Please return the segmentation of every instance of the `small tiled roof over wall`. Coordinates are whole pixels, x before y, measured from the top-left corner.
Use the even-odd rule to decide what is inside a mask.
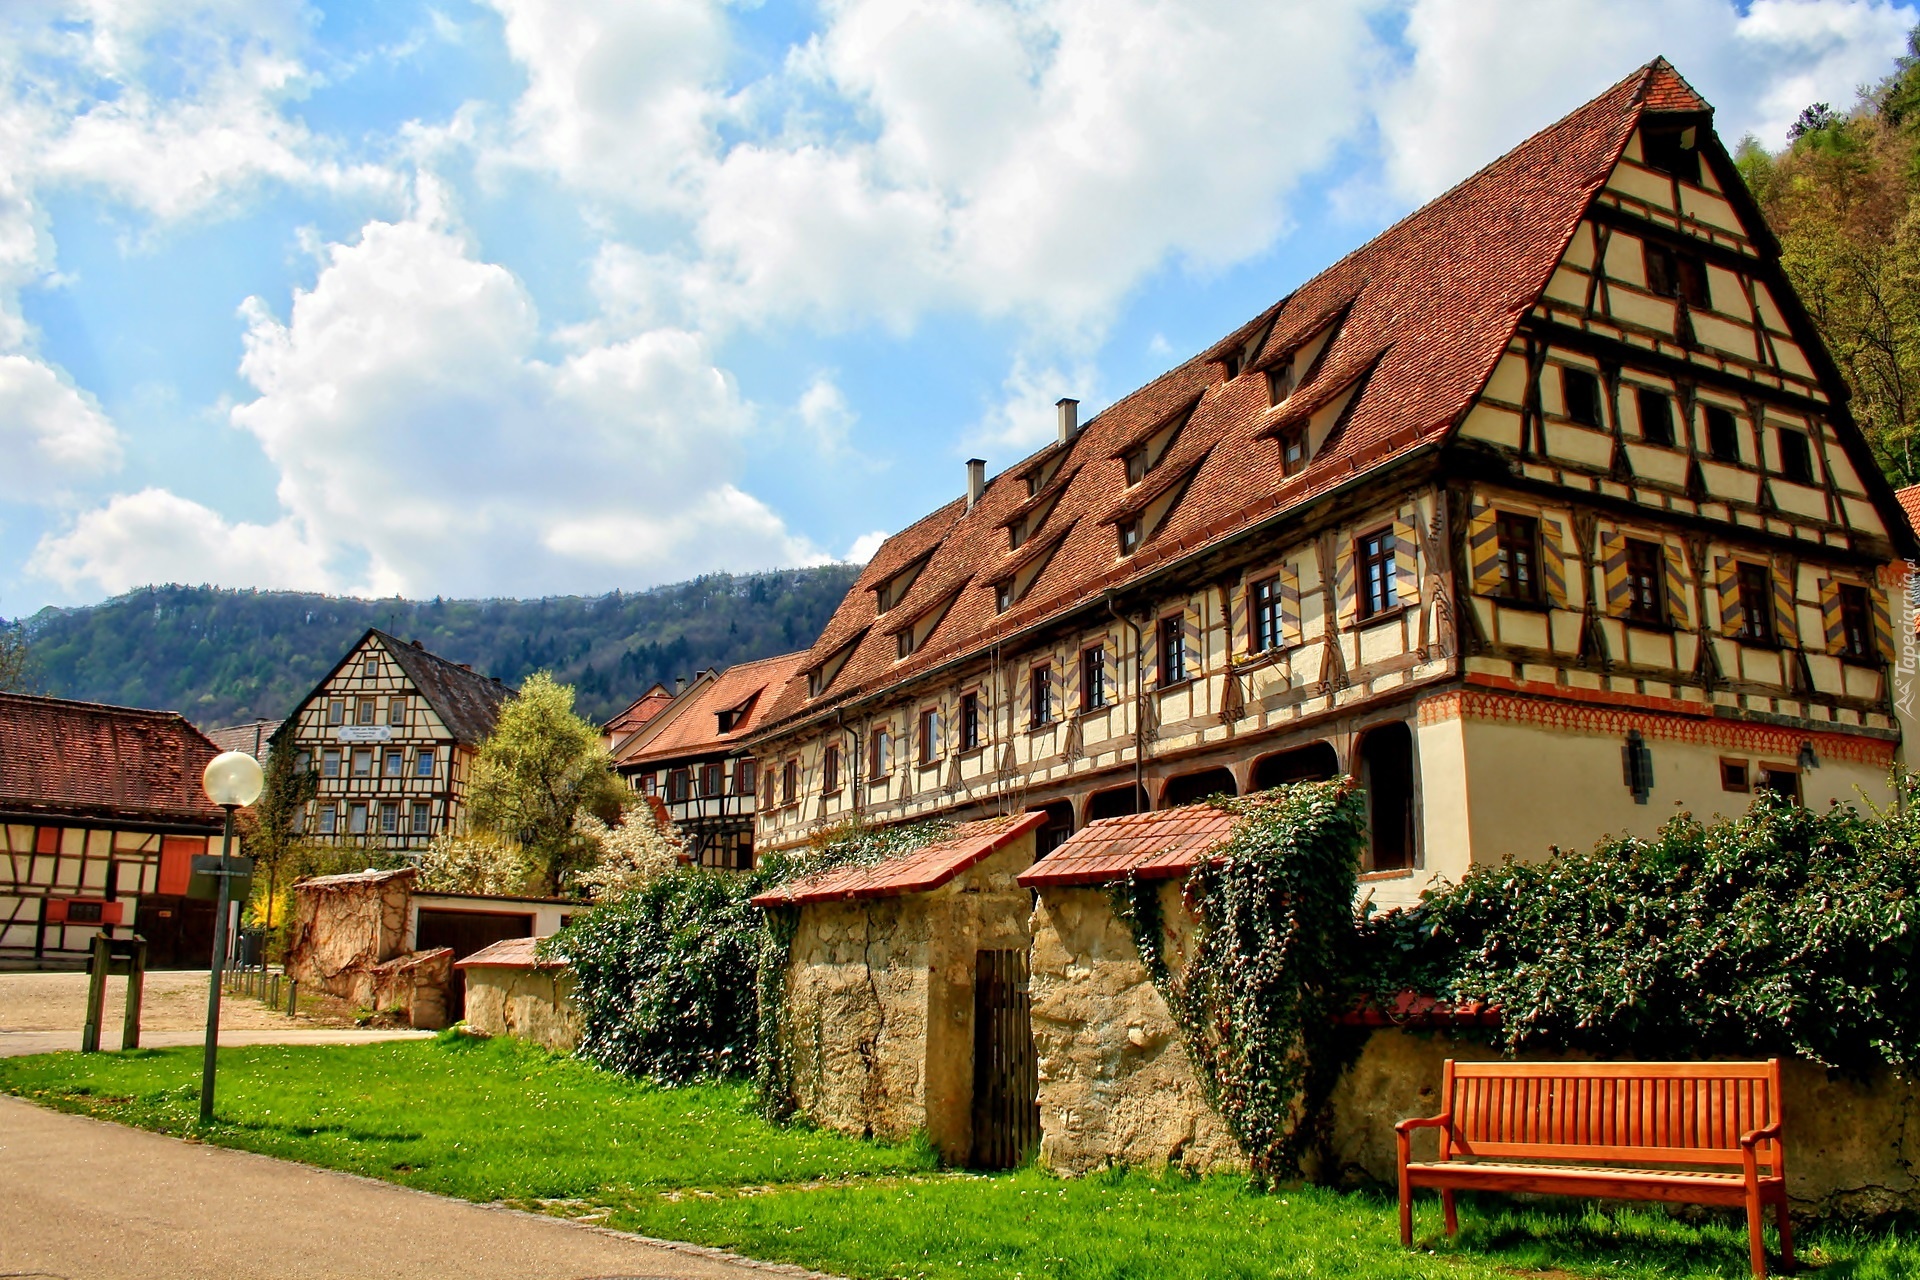
[[[763,907],[788,906],[814,902],[881,898],[929,891],[941,886],[1045,822],[1045,814],[1027,813],[962,824],[941,841],[874,865],[844,867],[801,879],[753,898],[753,904]]]
[[[1896,490],[1896,495],[1910,525],[1920,534],[1920,484]]]
[[[887,541],[870,562],[800,667],[833,672],[818,688],[796,678],[766,720],[769,730],[899,684],[1074,608],[1346,486],[1356,478],[1446,441],[1482,389],[1522,318],[1534,303],[1645,111],[1706,111],[1708,107],[1664,60],[1656,60],[1390,228],[1212,347],[1091,418],[1077,433],[996,476],[973,508],[958,498]],[[1348,396],[1337,426],[1302,473],[1287,476],[1276,463],[1275,429]],[[1135,554],[1118,556],[1115,525],[1171,486],[1186,490]],[[1228,373],[1278,368],[1331,332],[1330,341],[1300,370],[1285,409],[1272,413],[1266,377],[1230,377]],[[1129,488],[1125,454],[1175,422],[1183,422],[1148,481]],[[1024,565],[1032,582],[1004,614],[997,611],[996,586]],[[902,661],[895,634],[907,622],[938,617],[912,654]],[[924,561],[907,591],[882,614],[878,589]],[[1014,549],[1006,526],[1043,508],[1051,514]],[[1028,494],[1027,476],[1049,475],[1040,494]]]
[[[1020,876],[1019,883],[1030,888],[1108,883],[1133,873],[1143,879],[1171,879],[1185,874],[1229,837],[1237,818],[1227,811],[1202,803],[1178,808],[1112,818],[1089,824]]]
[[[202,773],[219,748],[179,714],[13,694],[0,694],[0,812],[18,815],[218,826],[223,813],[209,801],[202,787]]]

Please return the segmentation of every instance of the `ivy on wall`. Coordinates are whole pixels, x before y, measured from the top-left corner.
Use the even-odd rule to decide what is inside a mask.
[[[1355,1046],[1334,1018],[1352,1002],[1349,976],[1354,929],[1352,903],[1366,824],[1365,804],[1348,779],[1292,786],[1216,803],[1239,817],[1227,840],[1191,872],[1184,885],[1184,904],[1196,916],[1190,957],[1177,973],[1167,961],[1158,883],[1129,878],[1113,889],[1114,911],[1129,926],[1144,962],[1181,1031],[1205,1095],[1245,1152],[1256,1185],[1293,1174],[1311,1145],[1328,1095]]]
[[[1475,868],[1458,884],[1429,890],[1418,907],[1370,918],[1360,928],[1355,974],[1365,988],[1384,995],[1410,990],[1456,1000],[1481,999],[1502,1007],[1499,1041],[1509,1049],[1575,1050],[1622,1058],[1790,1055],[1858,1074],[1883,1065],[1910,1072],[1920,1063],[1920,780],[1910,775],[1893,810],[1864,813],[1840,805],[1818,813],[1763,794],[1741,819],[1707,826],[1684,815],[1671,820],[1655,839],[1607,841],[1590,852],[1557,851],[1546,861]]]

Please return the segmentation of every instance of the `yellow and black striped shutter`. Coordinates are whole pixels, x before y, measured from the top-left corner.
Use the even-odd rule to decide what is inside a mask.
[[[1788,647],[1799,647],[1799,622],[1796,584],[1793,577],[1798,571],[1789,564],[1776,561],[1771,566],[1773,589],[1776,636],[1779,643]]]
[[[1336,599],[1336,607],[1339,626],[1343,628],[1349,627],[1354,623],[1358,609],[1358,597],[1356,589],[1354,547],[1352,539],[1342,539],[1337,551],[1333,589]]]
[[[1254,652],[1251,619],[1251,587],[1260,575],[1251,575],[1243,581],[1240,591],[1229,591],[1227,648],[1230,655],[1249,656]]]
[[[1691,607],[1683,550],[1673,545],[1665,543],[1663,550],[1665,577],[1665,597],[1669,622],[1676,628],[1690,627]],[[1622,547],[1623,573],[1624,577],[1624,541]]]
[[[1721,634],[1730,637],[1737,637],[1743,632],[1743,620],[1738,583],[1738,564],[1732,557],[1716,556],[1714,560],[1715,570],[1715,583],[1720,611],[1719,628]]]
[[[1475,593],[1486,595],[1498,594],[1502,586],[1497,527],[1497,512],[1476,498],[1471,505],[1467,531],[1467,557],[1472,589]]]
[[[1420,598],[1420,586],[1418,572],[1417,533],[1415,524],[1403,519],[1396,519],[1392,527],[1394,541],[1393,556],[1396,601],[1402,605],[1416,605]]]
[[[1617,531],[1608,530],[1601,533],[1600,537],[1606,613],[1612,616],[1624,616],[1629,610],[1631,602],[1631,590],[1627,572],[1626,539]]]
[[[1303,638],[1303,623],[1301,613],[1301,599],[1298,573],[1291,568],[1283,567],[1278,571],[1277,584],[1280,600],[1282,642],[1287,645],[1299,644]]]
[[[1204,650],[1204,636],[1199,611],[1190,605],[1182,612],[1183,623],[1182,630],[1186,670],[1190,678],[1197,677],[1202,673]]]
[[[1897,654],[1890,603],[1887,592],[1882,588],[1875,585],[1868,592],[1873,618],[1876,645],[1882,659],[1890,663],[1894,661]]]
[[[1554,606],[1563,608],[1567,606],[1566,559],[1564,544],[1564,527],[1557,521],[1543,518],[1540,523],[1541,539],[1541,579],[1547,601]]]
[[[1822,620],[1824,650],[1831,655],[1843,654],[1846,646],[1844,616],[1841,606],[1839,584],[1833,579],[1823,578],[1818,581],[1819,601]]]

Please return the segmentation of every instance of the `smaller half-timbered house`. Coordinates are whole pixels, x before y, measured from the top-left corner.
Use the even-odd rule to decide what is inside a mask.
[[[795,652],[704,673],[612,747],[617,770],[634,790],[659,798],[699,864],[729,870],[750,870],[754,864],[754,830],[757,800],[765,788],[793,790],[797,776],[760,777],[746,742],[806,655]]]
[[[317,840],[416,851],[462,822],[473,757],[481,742],[493,732],[501,706],[514,692],[504,684],[376,629],[369,629],[297,707],[282,732],[297,755],[297,764],[317,774],[317,793],[302,818],[303,833]]]
[[[186,899],[191,857],[206,853],[223,826],[223,814],[204,794],[201,774],[219,749],[202,733],[178,714],[0,692],[0,906],[0,963],[69,966],[83,962],[95,936],[104,929],[128,929],[149,939],[149,963],[158,966],[210,958],[213,904]]]

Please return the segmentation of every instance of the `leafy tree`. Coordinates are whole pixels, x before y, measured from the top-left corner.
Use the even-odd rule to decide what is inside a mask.
[[[647,801],[627,806],[623,821],[611,827],[591,815],[579,819],[579,831],[598,845],[595,863],[576,877],[575,886],[588,894],[596,903],[606,903],[640,890],[680,866],[687,853],[684,841],[662,808],[655,812]]]
[[[526,892],[528,869],[519,849],[486,834],[467,832],[449,832],[436,837],[421,856],[416,884],[421,891],[499,895],[513,895]]]
[[[495,730],[481,746],[475,760],[469,812],[473,828],[518,846],[533,881],[557,897],[577,873],[594,864],[600,851],[597,842],[580,830],[579,819],[588,814],[609,825],[619,821],[628,793],[615,775],[596,728],[574,713],[574,690],[537,671],[502,708]]]
[[[247,851],[255,860],[257,878],[264,873],[263,926],[271,930],[276,923],[273,917],[277,889],[299,840],[298,819],[317,791],[317,776],[312,768],[300,768],[288,734],[283,734],[269,751],[262,794],[243,819],[242,835]]]
[[[27,632],[23,623],[0,618],[0,691],[25,691],[30,654]]]
[[[1822,102],[1806,107],[1793,127],[1789,147],[1773,155],[1748,138],[1737,157],[1744,178],[1781,243],[1783,266],[1852,390],[1851,411],[1866,433],[1883,468],[1898,485],[1920,480],[1920,294],[1920,110],[1920,35],[1917,29],[1891,77],[1864,92],[1854,110],[1843,116]]]

